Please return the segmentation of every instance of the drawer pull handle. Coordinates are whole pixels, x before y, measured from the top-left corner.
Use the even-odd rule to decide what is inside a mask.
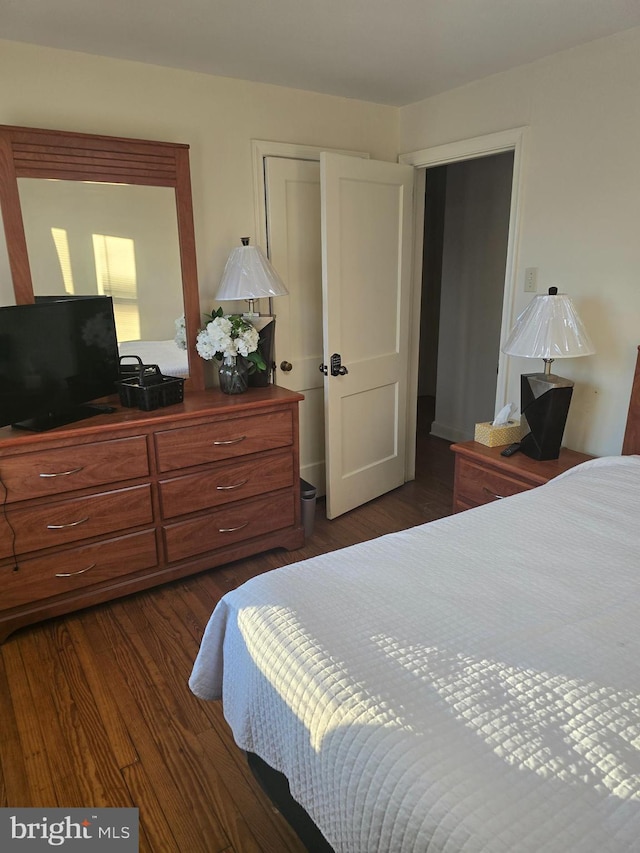
[[[237,531],[242,529],[248,525],[248,521],[238,526],[229,528],[219,528],[219,532],[222,533],[228,533]]]
[[[76,521],[68,523],[55,525],[56,524],[48,524],[46,529],[53,530],[57,530],[74,527],[86,522],[89,520],[89,517],[85,517]]]
[[[246,439],[246,435],[233,439],[225,440],[214,440],[213,443],[216,446],[220,446],[231,445],[239,443]]]
[[[233,490],[238,488],[244,485],[248,482],[248,478],[247,478],[237,483],[232,485],[222,486],[216,486],[216,490],[226,491],[227,490]]]
[[[75,572],[65,573],[56,573],[54,577],[65,578],[71,577],[85,573],[96,567],[97,563],[93,563],[83,569],[79,570]]]
[[[39,473],[39,478],[53,478],[57,477],[66,476],[77,473],[83,470],[83,466],[81,466],[76,468],[65,471],[53,473]]]
[[[505,495],[501,495],[494,493],[487,488],[488,487],[483,487],[483,491],[493,499],[501,500],[508,496]]]

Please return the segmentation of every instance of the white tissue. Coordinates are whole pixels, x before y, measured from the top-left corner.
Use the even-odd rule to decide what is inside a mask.
[[[504,426],[514,422],[511,416],[516,408],[513,403],[509,403],[502,409],[498,413],[492,423],[492,426]]]

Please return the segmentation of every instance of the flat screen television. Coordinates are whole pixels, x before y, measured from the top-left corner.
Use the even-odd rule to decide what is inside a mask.
[[[89,417],[113,409],[109,405],[92,402],[115,393],[119,372],[119,359],[112,300],[110,296],[45,298],[37,300],[35,304],[0,307],[0,426],[9,425],[19,428],[42,431]]]

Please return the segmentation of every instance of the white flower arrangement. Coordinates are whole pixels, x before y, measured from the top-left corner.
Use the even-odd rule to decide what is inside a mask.
[[[175,320],[175,335],[174,340],[179,349],[185,350],[187,349],[185,315],[183,314],[182,316]]]
[[[258,332],[251,322],[240,315],[232,315],[224,316],[222,307],[211,313],[211,319],[197,335],[196,344],[196,350],[201,357],[206,360],[215,359],[229,365],[234,363],[237,357],[242,357],[249,362],[249,371],[266,369],[266,364],[259,349],[259,336]]]

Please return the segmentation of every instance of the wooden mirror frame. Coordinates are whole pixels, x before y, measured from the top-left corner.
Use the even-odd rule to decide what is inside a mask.
[[[188,346],[189,374],[188,387],[198,391],[204,388],[204,367],[195,350],[195,340],[200,324],[200,312],[188,145],[58,131],[0,125],[0,206],[4,223],[8,256],[16,303],[27,304],[35,301],[17,179],[21,177],[133,184],[174,188],[175,193],[183,298]]]

